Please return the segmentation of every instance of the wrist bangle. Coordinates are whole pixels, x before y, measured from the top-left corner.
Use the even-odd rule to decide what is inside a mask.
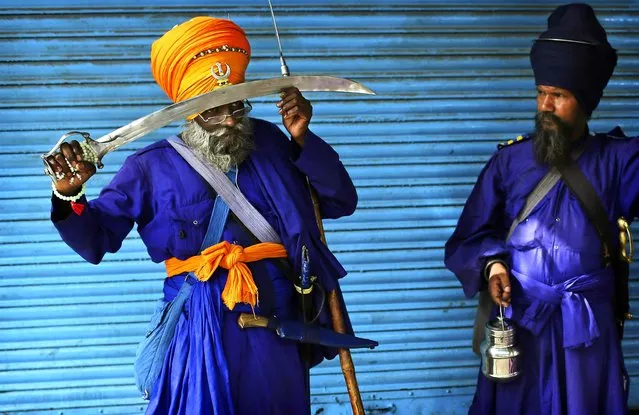
[[[81,189],[79,193],[73,196],[67,196],[60,194],[56,188],[55,183],[52,183],[52,190],[54,195],[58,198],[64,201],[72,202],[76,202],[79,199],[85,194],[86,190],[86,183],[83,183]]]
[[[490,274],[489,273],[492,266],[498,263],[502,264],[505,268],[507,265],[503,260],[499,259],[493,259],[495,260],[491,260],[485,265],[484,270],[484,276],[487,282],[490,278]]]

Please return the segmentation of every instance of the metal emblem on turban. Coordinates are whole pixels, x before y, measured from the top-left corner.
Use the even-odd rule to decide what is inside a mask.
[[[212,66],[211,69],[212,76],[216,79],[218,87],[228,85],[229,83],[229,78],[231,71],[231,69],[229,65],[225,63],[216,62],[215,66]],[[226,67],[226,70],[223,70],[222,64]],[[217,73],[215,72],[217,67]]]

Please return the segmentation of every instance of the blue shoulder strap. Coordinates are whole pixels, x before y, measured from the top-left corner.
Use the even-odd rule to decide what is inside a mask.
[[[229,214],[229,207],[223,199],[218,194],[215,199],[214,206],[209,223],[206,234],[203,240],[200,250],[201,251],[221,241],[223,231]],[[237,181],[237,168],[233,168],[225,175],[235,184]]]

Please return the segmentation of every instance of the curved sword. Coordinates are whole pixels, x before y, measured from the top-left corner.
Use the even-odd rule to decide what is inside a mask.
[[[337,92],[367,94],[375,95],[373,91],[357,82],[342,78],[327,76],[290,76],[283,78],[273,78],[246,82],[240,84],[227,86],[171,105],[140,118],[93,141],[87,132],[73,131],[63,135],[49,152],[41,155],[45,165],[45,173],[55,179],[54,173],[45,158],[59,151],[60,145],[68,138],[75,135],[81,135],[95,155],[97,160],[96,164],[99,168],[103,167],[101,159],[108,153],[174,121],[203,111],[207,109],[247,99],[274,94],[278,94],[282,90],[293,86],[304,92]]]

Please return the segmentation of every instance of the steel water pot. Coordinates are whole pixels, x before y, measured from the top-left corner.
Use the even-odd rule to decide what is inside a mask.
[[[492,380],[500,382],[507,382],[516,379],[521,373],[522,366],[521,357],[521,350],[518,345],[517,340],[516,326],[511,320],[498,317],[496,319],[487,323],[485,327],[485,336],[484,340],[481,344],[482,371],[485,376]]]

